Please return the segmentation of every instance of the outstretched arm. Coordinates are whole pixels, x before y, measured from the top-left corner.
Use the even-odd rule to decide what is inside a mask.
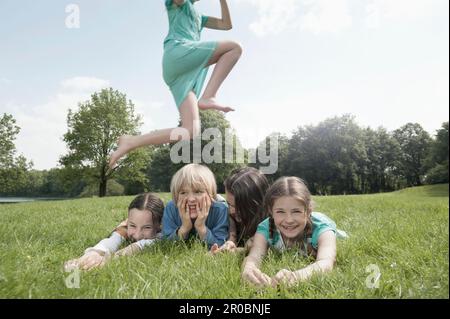
[[[254,243],[250,252],[248,256],[244,259],[243,266],[242,276],[243,280],[255,285],[260,286],[267,286],[271,285],[271,278],[266,274],[262,272],[259,268],[261,264],[263,257],[266,255],[268,246],[265,238],[261,233],[256,233],[254,237]]]
[[[336,257],[336,238],[335,233],[331,231],[327,231],[320,235],[318,242],[318,248],[316,262],[302,269],[295,271],[291,271],[284,269],[278,272],[272,279],[272,285],[275,286],[280,283],[284,283],[288,285],[292,285],[298,282],[307,280],[315,273],[324,272],[328,272],[333,269]]]
[[[231,30],[232,28],[232,23],[230,14],[227,2],[226,0],[220,0],[221,6],[221,13],[222,17],[221,19],[213,17],[209,17],[205,26],[207,28],[219,30]]]

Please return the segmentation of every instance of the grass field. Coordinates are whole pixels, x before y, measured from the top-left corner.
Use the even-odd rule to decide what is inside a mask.
[[[196,241],[190,245],[180,243],[160,243],[133,257],[125,257],[112,262],[102,269],[80,273],[79,288],[67,288],[66,279],[76,274],[63,272],[63,262],[78,256],[87,248],[107,236],[116,225],[126,217],[126,208],[132,197],[115,197],[0,205],[0,298],[449,298],[449,201],[448,184],[408,189],[393,193],[372,195],[316,197],[317,211],[325,213],[336,221],[339,228],[348,232],[350,238],[338,242],[337,265],[332,273],[314,276],[309,282],[293,287],[258,289],[242,284],[240,277],[240,268],[243,256],[227,254],[214,257],[208,255],[204,246]],[[293,253],[282,254],[270,253],[263,265],[263,270],[271,276],[283,268],[298,269],[311,261],[296,258]],[[161,194],[165,201],[169,200],[169,194]]]

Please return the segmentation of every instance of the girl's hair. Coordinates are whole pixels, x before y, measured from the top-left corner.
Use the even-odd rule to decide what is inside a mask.
[[[235,200],[236,212],[240,217],[242,221],[240,234],[238,234],[238,245],[241,240],[247,240],[255,234],[258,224],[267,216],[263,207],[264,196],[269,186],[269,182],[263,173],[256,169],[251,167],[247,167],[237,169],[231,172],[231,176],[224,181],[225,190],[234,196]]]
[[[270,227],[269,226],[270,234],[270,238],[273,238],[273,234],[275,229],[275,225],[272,212],[273,206],[276,200],[282,197],[287,196],[295,198],[303,204],[306,210],[307,218],[306,226],[304,231],[305,237],[310,237],[312,232],[312,224],[311,215],[314,204],[311,198],[311,194],[303,180],[297,177],[281,177],[273,183],[267,192],[264,201],[264,211],[269,215]]]
[[[196,164],[188,164],[176,172],[172,178],[170,188],[174,202],[177,203],[178,201],[178,195],[182,189],[186,187],[193,189],[202,189],[206,191],[212,198],[216,198],[217,194],[217,186],[216,181],[214,175],[208,167],[202,165]]]
[[[153,224],[156,225],[161,225],[162,218],[164,209],[164,203],[156,194],[152,193],[143,193],[136,196],[130,204],[127,211],[129,211],[133,209],[144,210],[151,212]]]

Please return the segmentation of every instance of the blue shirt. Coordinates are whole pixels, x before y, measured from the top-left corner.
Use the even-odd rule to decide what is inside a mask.
[[[209,249],[216,242],[219,246],[223,245],[228,238],[229,221],[228,220],[228,208],[226,204],[222,202],[216,201],[212,203],[212,204],[207,218],[205,224],[207,228],[207,234],[204,240],[207,244]],[[177,233],[182,224],[182,221],[178,209],[173,201],[170,201],[165,207],[162,220],[163,228],[162,230],[164,239],[175,240],[180,239]],[[197,235],[194,226],[189,235],[189,237]]]

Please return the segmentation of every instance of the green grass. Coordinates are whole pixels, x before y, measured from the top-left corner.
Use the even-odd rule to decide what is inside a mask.
[[[269,289],[258,289],[242,284],[240,277],[240,267],[243,257],[229,254],[213,257],[208,255],[204,246],[197,242],[187,245],[183,243],[161,243],[149,248],[142,254],[132,257],[125,257],[112,262],[102,269],[81,273],[79,289],[66,288],[65,279],[72,273],[65,273],[62,267],[65,260],[79,256],[85,248],[93,245],[106,236],[121,221],[126,217],[126,208],[132,197],[97,198],[62,201],[0,205],[0,298],[449,298],[449,210],[448,184],[408,189],[394,193],[373,195],[316,197],[317,210],[325,213],[335,220],[339,228],[349,232],[350,239],[338,241],[337,264],[333,272],[325,275],[317,275],[307,282],[292,288]],[[270,253],[263,265],[263,270],[271,276],[283,268],[297,269],[306,265],[311,261],[296,258],[292,253],[282,254]],[[366,267],[372,264],[377,265],[381,273],[378,288],[370,289],[366,287],[366,279],[371,273],[366,271]],[[161,194],[164,200],[168,201],[170,194]]]

